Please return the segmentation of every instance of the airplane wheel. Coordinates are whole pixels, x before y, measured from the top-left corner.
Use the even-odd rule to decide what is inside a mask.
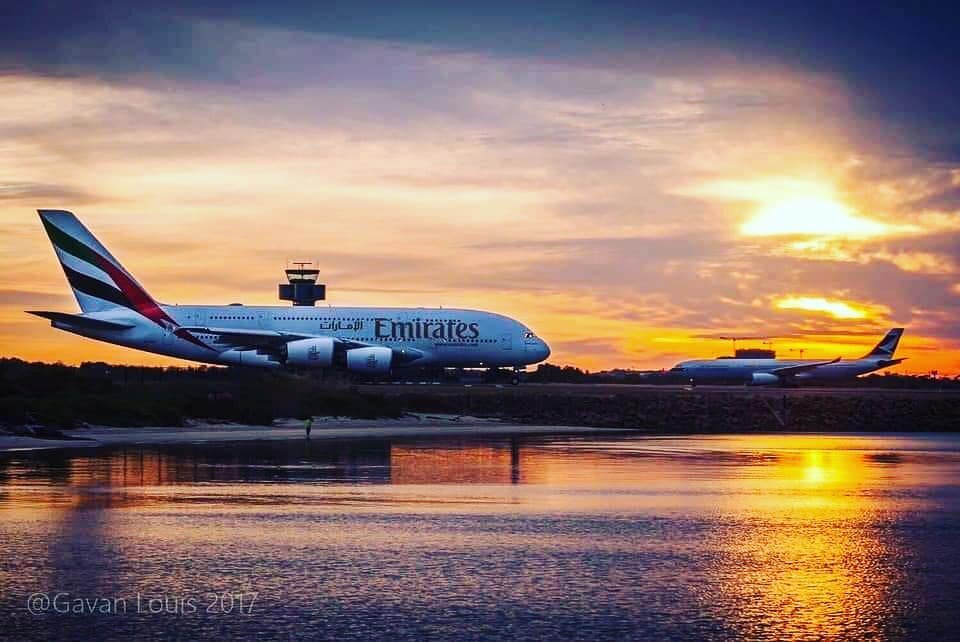
[[[515,386],[520,384],[520,379],[518,376],[514,376],[511,381],[511,384]]]

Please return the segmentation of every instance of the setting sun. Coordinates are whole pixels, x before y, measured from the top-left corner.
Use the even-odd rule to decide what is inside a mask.
[[[823,236],[869,237],[881,235],[889,231],[889,226],[860,216],[843,204],[829,198],[816,196],[775,202],[760,208],[755,216],[742,225],[741,232],[748,236],[802,235]]]

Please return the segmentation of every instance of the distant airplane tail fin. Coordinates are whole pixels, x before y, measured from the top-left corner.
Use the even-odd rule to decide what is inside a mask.
[[[59,261],[81,309],[85,313],[102,311],[119,308],[128,308],[158,323],[173,322],[156,302],[77,218],[73,213],[61,210],[38,210],[43,225],[53,245]]]
[[[873,358],[892,359],[897,348],[900,339],[904,331],[904,328],[892,328],[883,338],[868,354],[863,357],[864,359]]]

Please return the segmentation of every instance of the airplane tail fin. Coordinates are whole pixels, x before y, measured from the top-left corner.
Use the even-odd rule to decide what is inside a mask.
[[[863,359],[874,358],[892,359],[897,348],[900,339],[904,331],[904,328],[892,328],[883,338]]]
[[[73,213],[61,210],[38,210],[43,225],[53,245],[59,261],[83,313],[102,311],[119,308],[129,308],[157,322],[170,319],[157,303],[77,218]]]

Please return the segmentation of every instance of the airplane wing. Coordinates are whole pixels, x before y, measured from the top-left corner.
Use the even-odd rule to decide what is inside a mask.
[[[256,350],[268,353],[278,352],[286,344],[292,341],[311,338],[323,338],[324,335],[266,330],[227,328],[195,327],[184,327],[180,329],[191,333],[212,335],[216,335],[215,343],[227,349],[244,350]],[[333,337],[334,341],[341,344],[347,348],[365,347],[371,344]]]
[[[307,339],[332,338],[342,351],[365,347],[376,347],[376,344],[326,335],[269,330],[199,327],[194,327],[181,327],[178,331],[217,336],[213,343],[224,350],[253,351],[281,361],[286,358],[286,344],[292,341]],[[413,362],[423,357],[424,353],[420,350],[408,347],[392,348],[396,362],[402,364]]]
[[[822,366],[830,365],[838,362],[842,359],[838,357],[830,361],[816,362],[784,367],[769,371],[769,373],[781,377],[787,377],[818,368]]]

